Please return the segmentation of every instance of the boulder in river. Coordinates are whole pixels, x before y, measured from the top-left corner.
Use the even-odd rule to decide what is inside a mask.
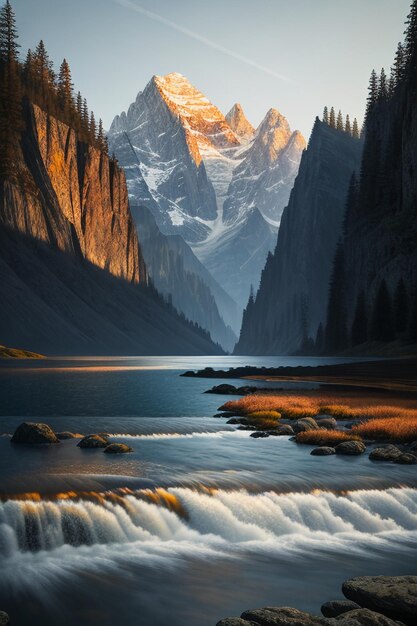
[[[92,434],[84,437],[77,445],[78,447],[87,449],[92,448],[106,448],[109,444],[109,440],[106,438],[98,434]]]
[[[370,454],[368,459],[375,461],[395,461],[398,457],[402,455],[402,452],[397,446],[390,444],[375,448]]]
[[[380,612],[394,620],[398,620],[409,626],[415,626],[417,613],[417,576],[365,576],[351,579],[344,582],[342,588],[343,593],[347,598],[372,611]]]
[[[250,437],[257,438],[266,438],[270,436],[268,432],[264,431],[254,431],[250,436]]]
[[[223,619],[216,624],[216,626],[251,626],[255,623],[243,619],[238,617],[229,617],[231,618],[227,618]]]
[[[318,617],[291,607],[268,607],[260,609],[245,611],[241,616],[245,621],[254,622],[260,626],[323,626],[327,623],[325,619]]]
[[[105,453],[109,453],[116,454],[133,452],[133,449],[127,445],[123,443],[111,443],[111,444],[107,446],[104,450]]]
[[[24,444],[54,444],[59,443],[59,440],[49,425],[42,423],[23,422],[25,423],[20,424],[11,438],[11,443]]]
[[[395,621],[388,617],[380,613],[375,612],[365,608],[359,608],[345,613],[333,619],[326,620],[326,624],[334,626],[399,626],[399,622]]]
[[[297,433],[314,430],[318,430],[319,428],[316,421],[311,417],[307,417],[296,420],[294,423],[293,428],[294,432]]]
[[[276,434],[282,436],[290,436],[294,435],[294,431],[292,427],[288,424],[280,424],[275,430]]]
[[[336,454],[336,452],[335,448],[327,446],[319,446],[321,447],[314,448],[311,452],[310,454],[314,456],[327,456]]]
[[[332,430],[336,429],[337,425],[337,421],[336,419],[332,417],[318,418],[316,416],[315,420],[317,424],[320,429]]]
[[[337,617],[349,611],[361,608],[358,604],[350,600],[337,600],[333,601],[329,601],[325,603],[321,606],[321,611],[324,617],[329,618]]]
[[[56,433],[57,438],[60,440],[66,440],[76,438],[81,438],[84,436],[83,435],[79,433],[75,433],[68,431],[64,431]]]
[[[346,441],[339,444],[335,447],[336,454],[345,455],[359,455],[364,453],[366,449],[365,444],[361,441],[352,440],[350,441]]]
[[[244,425],[248,425],[249,423],[247,419],[248,418],[240,417],[232,417],[225,423],[235,425],[239,424]]]
[[[417,463],[417,457],[415,454],[409,453],[402,453],[401,455],[396,458],[394,462],[398,464],[410,465],[415,464]]]

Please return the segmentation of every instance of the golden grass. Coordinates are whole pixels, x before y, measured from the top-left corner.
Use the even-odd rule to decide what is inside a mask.
[[[296,434],[296,439],[297,443],[321,446],[334,446],[345,441],[359,440],[362,438],[357,434],[353,434],[350,432],[345,432],[336,430],[330,431],[323,429],[318,430],[307,431]]]
[[[397,417],[373,419],[354,427],[351,431],[365,438],[379,440],[384,440],[402,442],[409,442],[417,440],[417,416],[413,417]]]
[[[220,408],[246,416],[253,412],[276,411],[284,418],[294,419],[321,414],[331,415],[338,419],[375,419],[398,418],[406,419],[417,418],[417,401],[412,402],[408,399],[393,397],[388,401],[379,394],[355,393],[350,392],[328,393],[317,393],[313,392],[297,394],[283,392],[279,394],[258,395],[254,394],[243,397],[238,400],[228,401]]]
[[[253,413],[249,413],[247,416],[249,423],[253,425],[258,429],[267,430],[275,429],[281,416],[277,411],[258,411]]]
[[[280,419],[281,415],[278,411],[272,410],[268,411],[257,411],[247,414],[248,418],[255,419],[255,420],[262,419],[268,419],[276,421]]]

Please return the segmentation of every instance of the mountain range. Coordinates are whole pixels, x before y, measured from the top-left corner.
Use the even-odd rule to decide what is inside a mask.
[[[181,74],[173,73],[165,76],[154,76],[127,110],[114,119],[108,134],[109,145],[126,173],[131,204],[149,207],[162,234],[180,234],[216,281],[235,301],[240,312],[246,303],[252,283],[256,288],[268,252],[275,247],[277,231],[282,211],[287,203],[305,145],[304,139],[298,131],[292,132],[286,120],[278,111],[271,109],[256,131],[246,118],[241,106],[236,104],[226,116]],[[235,319],[234,330],[239,330],[240,315]]]

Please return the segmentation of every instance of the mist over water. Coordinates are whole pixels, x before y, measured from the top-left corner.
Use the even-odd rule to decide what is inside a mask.
[[[179,378],[179,372],[209,364],[189,359],[102,359],[93,361],[84,359],[0,367],[0,392],[7,400],[0,409],[0,476],[0,607],[11,613],[14,625],[97,624],[154,625],[210,626],[226,615],[240,614],[244,609],[265,605],[294,605],[318,613],[320,601],[340,597],[340,582],[352,575],[414,573],[417,553],[417,494],[414,468],[370,463],[367,458],[311,457],[306,448],[292,444],[285,437],[256,440],[223,420],[211,418],[224,397],[202,393],[213,384],[212,380]],[[128,455],[106,455],[100,450],[81,450],[73,439],[48,447],[11,446],[10,435],[19,423],[28,418],[49,423],[54,429],[84,433],[107,431],[113,440],[126,441],[134,450]],[[214,367],[244,364],[247,360],[228,360],[217,359]]]

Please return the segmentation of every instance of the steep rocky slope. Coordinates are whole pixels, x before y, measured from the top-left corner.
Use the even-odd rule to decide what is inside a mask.
[[[181,234],[216,280],[236,301],[241,311],[246,302],[251,284],[257,285],[268,251],[274,247],[280,215],[289,197],[304,146],[304,141],[298,132],[292,133],[284,117],[272,109],[255,132],[238,104],[225,116],[182,75],[175,73],[164,76],[154,76],[126,113],[116,117],[109,132],[109,142],[126,173],[130,196],[134,204],[149,206],[163,234]],[[250,226],[254,238],[247,236]],[[234,254],[239,247],[239,258]]]
[[[207,270],[195,256],[190,248],[180,235],[165,235],[161,233],[150,210],[145,207],[137,207],[131,206],[131,210],[140,238],[140,244],[150,278],[159,292],[169,299],[177,310],[184,313],[188,319],[197,323],[209,331],[213,340],[227,350],[232,351],[238,338],[231,329],[230,325],[235,324],[237,317],[237,306],[230,297],[216,282]]]
[[[19,346],[45,353],[90,354],[147,354],[176,353],[180,354],[215,353],[219,351],[206,334],[180,317],[147,285],[146,272],[129,206],[124,173],[102,150],[78,141],[75,131],[26,100],[24,114],[25,129],[22,134],[14,175],[0,182],[0,290],[2,301],[0,316],[0,337],[3,344]]]
[[[308,147],[302,158],[300,168],[288,206],[283,213],[276,250],[268,259],[262,274],[260,289],[254,302],[250,301],[244,316],[239,343],[236,348],[236,354],[284,354],[294,352],[299,348],[304,334],[315,337],[319,324],[325,322],[329,281],[336,244],[341,235],[347,190],[352,173],[359,168],[362,149],[362,142],[343,132],[337,131],[316,119]]]

